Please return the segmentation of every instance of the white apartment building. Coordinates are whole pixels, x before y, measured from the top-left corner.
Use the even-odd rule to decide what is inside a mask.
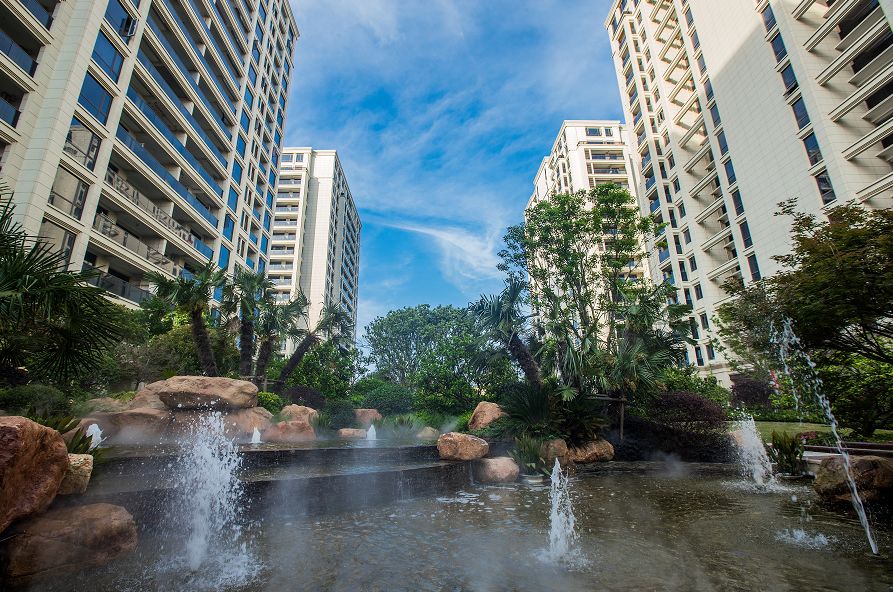
[[[616,0],[606,21],[626,118],[634,133],[644,184],[639,206],[669,226],[666,235],[650,245],[653,278],[671,280],[679,287],[680,297],[693,306],[692,333],[698,344],[688,349],[690,362],[727,380],[730,367],[711,343],[716,307],[729,298],[721,285],[734,276],[748,283],[780,270],[773,256],[790,252],[790,219],[774,216],[779,202],[795,199],[798,211],[821,214],[841,203],[855,200],[869,208],[890,207],[893,194],[893,73],[893,0]]]
[[[308,322],[311,327],[316,324],[325,305],[332,303],[340,304],[351,316],[356,325],[357,312],[361,224],[356,206],[336,151],[307,148],[283,148],[277,195],[268,273],[276,288],[278,301],[286,302],[302,291],[310,303]],[[282,350],[289,355],[294,349],[294,343],[285,343]]]
[[[132,307],[149,295],[145,274],[156,270],[172,276],[187,275],[210,260],[230,271],[236,266],[265,269],[294,46],[298,33],[288,0],[1,0],[0,5],[0,176],[13,190],[17,217],[29,233],[44,236],[65,250],[71,269],[98,268],[102,274],[95,282]]]

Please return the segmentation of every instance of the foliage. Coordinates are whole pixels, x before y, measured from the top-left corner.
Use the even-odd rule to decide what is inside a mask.
[[[174,328],[169,332],[152,337],[146,344],[128,347],[120,360],[123,368],[128,368],[133,382],[150,382],[178,375],[202,375],[203,368],[190,325],[181,325]],[[232,337],[225,328],[209,328],[206,333],[213,352],[217,367],[225,374],[238,368],[239,353],[233,342]]]
[[[457,421],[455,416],[447,414],[429,411],[419,411],[414,414],[421,424],[437,429],[442,432],[454,431]]]
[[[287,383],[280,388],[282,393],[294,393],[293,387],[297,386],[308,387],[320,393],[327,400],[351,400],[351,387],[361,369],[359,353],[355,348],[342,347],[330,340],[313,347],[299,362],[291,373]],[[272,362],[268,371],[268,376],[282,376],[281,368],[288,364],[288,360],[277,360]],[[319,409],[319,400],[305,403],[309,406]],[[298,403],[293,394],[284,397]],[[304,390],[304,395],[310,392]]]
[[[351,398],[359,402],[364,401],[368,395],[380,387],[390,384],[394,384],[373,375],[360,378],[351,388]]]
[[[516,438],[514,449],[510,452],[510,456],[518,465],[522,474],[529,475],[549,475],[549,468],[541,453],[545,439],[529,436],[523,436]]]
[[[284,391],[283,399],[294,404],[303,405],[317,410],[321,409],[325,406],[326,398],[324,394],[315,388],[299,385],[287,387]]]
[[[27,235],[21,225],[13,220],[12,196],[6,187],[0,185],[0,380],[10,384],[19,384],[27,378],[62,383],[86,375],[99,367],[105,354],[122,335],[119,325],[120,307],[110,302],[104,295],[104,291],[88,284],[98,273],[94,271],[67,272],[67,255],[45,240]]]
[[[861,356],[854,355],[846,358],[835,357],[830,360],[819,359],[819,371],[823,384],[823,391],[831,403],[836,417],[841,424],[852,429],[854,437],[870,440],[878,428],[885,428],[893,426],[893,365],[881,362]]]
[[[92,438],[86,434],[86,430],[78,427],[80,420],[75,417],[67,415],[29,415],[29,419],[39,424],[57,431],[63,435],[71,433],[65,440],[67,451],[70,454],[89,454],[94,456],[94,461],[100,460],[103,450],[98,448],[94,448]]]
[[[728,417],[726,411],[718,404],[696,393],[682,391],[661,393],[650,405],[649,419],[656,422],[688,434],[697,435],[709,434],[724,431]]]
[[[274,414],[282,410],[285,404],[281,397],[274,393],[263,391],[259,391],[257,395],[257,405]]]
[[[272,302],[272,293],[273,285],[265,273],[239,268],[235,272],[232,278],[223,285],[221,308],[221,313],[225,323],[233,322],[239,325],[239,345],[240,351],[239,374],[243,376],[252,376],[252,365],[256,345],[255,340],[255,330],[258,319],[259,307],[266,302]]]
[[[469,424],[471,417],[473,413],[473,410],[469,410],[459,415],[456,419],[456,424],[453,431],[462,432],[469,432]]]
[[[327,400],[325,408],[323,410],[327,416],[330,429],[353,428],[358,426],[357,422],[355,412],[351,402],[344,400]]]
[[[361,403],[363,408],[369,408],[376,409],[383,415],[391,415],[411,412],[413,401],[412,391],[405,387],[398,384],[388,383],[384,383],[377,388],[366,394]]]
[[[9,414],[18,415],[35,415],[43,417],[63,414],[69,411],[71,407],[71,402],[62,391],[52,386],[39,384],[30,384],[0,389],[0,408]]]
[[[282,366],[277,378],[277,389],[281,390],[287,384],[306,356],[324,344],[335,348],[354,349],[353,336],[353,322],[347,311],[337,304],[331,303],[324,306],[314,327],[304,332],[294,351]]]
[[[771,385],[768,381],[744,375],[737,375],[732,378],[733,385],[731,391],[732,397],[731,399],[732,403],[749,408],[754,407],[768,407],[771,403],[771,398],[774,391]]]
[[[271,298],[265,298],[259,304],[256,325],[256,332],[258,347],[257,358],[255,364],[255,382],[259,387],[267,376],[267,371],[271,361],[283,342],[289,340],[301,340],[306,334],[306,317],[309,307],[309,302],[301,291],[296,298],[286,303],[277,303]]]
[[[726,406],[730,403],[731,392],[721,385],[715,376],[701,377],[693,366],[683,367],[673,367],[665,369],[662,376],[664,390],[672,392],[685,391],[695,393],[722,406]]]
[[[803,470],[803,461],[804,447],[803,442],[799,435],[793,434],[772,432],[772,444],[767,451],[771,461],[777,464],[780,472],[787,474],[801,474]]]
[[[424,427],[416,416],[412,414],[403,414],[399,415],[386,416],[382,422],[376,422],[376,428],[381,433],[397,438],[408,438],[413,436],[420,429]]]
[[[499,401],[500,406],[506,415],[507,428],[509,432],[517,437],[535,437],[544,438],[553,437],[558,433],[557,420],[553,415],[547,388],[539,388],[533,385],[524,383],[516,383],[501,390]]]
[[[502,439],[512,435],[509,424],[506,418],[502,417],[479,429],[469,432],[473,435],[485,439]]]
[[[317,432],[317,436],[322,431],[329,431],[333,429],[332,421],[332,417],[328,412],[324,411],[319,411],[317,415],[310,418],[310,423]]]

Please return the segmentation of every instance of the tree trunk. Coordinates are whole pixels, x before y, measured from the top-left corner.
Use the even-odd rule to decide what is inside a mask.
[[[533,357],[529,349],[523,342],[517,334],[512,334],[509,341],[508,347],[512,356],[521,368],[525,376],[530,383],[538,388],[542,388],[544,385],[539,366]]]
[[[242,319],[240,321],[240,351],[239,374],[244,377],[252,375],[252,365],[254,349],[254,324],[252,319],[243,313]]]
[[[199,308],[190,312],[190,323],[194,341],[197,349],[199,360],[205,375],[215,377],[219,374],[208,330],[205,324],[202,312]]]
[[[288,379],[292,374],[303,358],[318,341],[315,335],[311,334],[305,337],[298,345],[295,351],[290,357],[283,368],[278,378],[279,385],[277,394],[281,394]]]
[[[255,369],[254,383],[260,388],[265,379],[268,365],[272,355],[273,341],[268,339],[261,342],[258,353]]]

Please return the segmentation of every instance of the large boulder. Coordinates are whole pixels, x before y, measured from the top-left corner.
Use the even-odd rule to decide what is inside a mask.
[[[91,398],[86,402],[90,412],[114,412],[123,411],[129,407],[129,403],[112,397]]]
[[[144,389],[137,392],[137,393],[127,406],[127,409],[152,408],[165,411],[168,410],[167,406],[163,403],[157,393]]]
[[[540,450],[540,454],[549,469],[553,468],[556,458],[562,467],[566,466],[570,460],[568,446],[564,440],[556,438],[543,443]]]
[[[489,444],[484,440],[472,435],[455,432],[450,432],[440,436],[437,441],[437,447],[440,457],[445,460],[461,460],[465,461],[483,458],[489,452]]]
[[[484,428],[504,416],[505,414],[498,404],[485,401],[480,401],[473,412],[468,424],[469,430],[476,431]]]
[[[589,464],[599,462],[606,462],[612,460],[614,456],[614,448],[612,444],[606,440],[600,439],[589,442],[579,447],[573,447],[569,448],[568,455],[570,461],[579,464]]]
[[[860,497],[864,502],[893,505],[893,459],[871,456],[853,456],[850,461],[852,471]],[[838,455],[824,459],[816,473],[816,477],[813,485],[815,490],[823,500],[836,503],[850,503],[852,498],[843,461]]]
[[[301,420],[310,423],[318,417],[318,411],[310,407],[294,404],[283,407],[280,414],[289,420]]]
[[[355,416],[358,423],[362,426],[367,428],[372,425],[373,422],[382,420],[383,418],[377,409],[355,409]]]
[[[112,437],[115,443],[138,443],[148,441],[156,441],[163,437],[169,429],[173,419],[173,415],[168,409],[144,408],[136,408],[114,413],[97,413],[81,420],[79,426],[85,430],[92,424],[98,424],[104,436]]]
[[[63,495],[82,494],[86,492],[93,469],[94,457],[89,454],[68,454],[69,466],[58,491],[58,495]]]
[[[427,426],[419,430],[416,434],[416,438],[420,440],[435,440],[439,437],[440,433],[437,429]]]
[[[242,409],[224,414],[224,423],[227,436],[234,438],[238,438],[252,435],[256,427],[262,433],[272,426],[272,414],[267,410],[261,407],[252,407],[254,408]]]
[[[154,394],[170,409],[179,410],[228,410],[248,408],[257,406],[257,396],[258,388],[251,382],[221,377],[177,376],[169,379],[152,383],[148,385],[137,394],[147,396]]]
[[[294,420],[275,423],[262,432],[262,438],[264,442],[289,443],[308,441],[314,440],[316,436],[314,429],[307,421]]]
[[[363,429],[351,428],[343,428],[338,430],[337,434],[338,438],[351,440],[352,439],[365,439],[367,436],[367,430]]]
[[[0,543],[0,571],[7,582],[13,585],[25,584],[33,578],[55,578],[90,567],[100,566],[136,547],[137,539],[136,525],[132,516],[124,507],[100,503],[88,505],[53,509],[42,515],[18,523],[8,532],[10,536]]]
[[[0,417],[0,532],[7,528],[13,521],[46,510],[55,498],[69,465],[67,449],[61,433],[20,416]]]
[[[475,461],[474,466],[474,473],[476,480],[482,483],[509,483],[517,481],[520,473],[520,468],[511,457],[497,457],[495,458],[483,458]]]

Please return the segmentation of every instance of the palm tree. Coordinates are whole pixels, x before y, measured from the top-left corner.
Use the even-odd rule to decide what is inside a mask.
[[[531,384],[539,388],[544,385],[540,368],[529,347],[521,337],[527,317],[521,310],[523,293],[526,288],[525,283],[517,278],[511,277],[506,280],[504,290],[498,295],[482,296],[480,300],[470,306],[470,311],[481,323],[491,338],[503,344]]]
[[[303,339],[306,335],[307,331],[301,327],[302,323],[306,316],[309,303],[303,293],[299,292],[295,299],[285,304],[278,304],[268,298],[260,303],[256,325],[258,352],[255,368],[254,379],[256,385],[260,387],[266,376],[266,372],[273,353],[284,339]]]
[[[266,301],[271,300],[270,291],[273,285],[264,272],[255,272],[251,270],[238,269],[231,281],[227,282],[224,288],[221,310],[224,319],[234,319],[238,316],[239,328],[239,347],[240,351],[239,374],[244,377],[252,375],[252,365],[255,348],[255,326],[259,307]]]
[[[312,330],[308,330],[300,340],[293,354],[289,357],[278,378],[278,388],[281,390],[307,353],[327,339],[338,345],[350,340],[353,328],[353,323],[349,314],[338,304],[331,303],[324,306],[318,321]]]
[[[208,376],[218,376],[219,373],[204,316],[208,311],[208,304],[212,297],[214,290],[224,284],[226,277],[226,271],[217,267],[213,262],[209,262],[191,277],[170,278],[157,272],[147,273],[146,278],[155,288],[157,297],[171,306],[188,314],[193,337],[203,371]]]
[[[67,272],[67,255],[45,240],[27,235],[21,225],[13,220],[13,207],[11,194],[6,186],[0,185],[0,379],[20,380],[31,374],[62,382],[85,374],[98,367],[107,351],[124,336],[120,322],[121,308],[107,299],[105,290],[87,284],[98,276],[96,271]]]

